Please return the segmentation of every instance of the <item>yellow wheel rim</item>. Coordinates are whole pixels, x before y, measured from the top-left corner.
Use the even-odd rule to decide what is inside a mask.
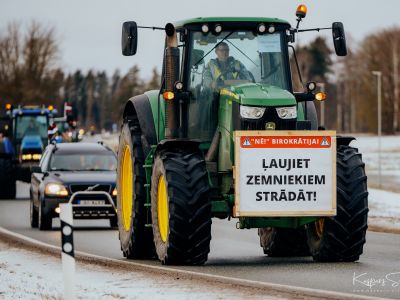
[[[164,177],[162,174],[159,179],[158,185],[157,196],[157,205],[158,221],[158,225],[161,238],[163,242],[166,242],[167,240],[169,222],[168,218],[169,216],[168,203],[168,199],[166,186]]]
[[[315,222],[315,228],[316,234],[318,238],[322,238],[324,231],[324,219],[322,218],[320,219],[319,220]]]
[[[122,212],[123,224],[125,231],[129,231],[131,222],[132,212],[132,203],[133,185],[132,180],[133,176],[132,171],[132,163],[130,147],[126,145],[123,151],[122,163],[121,174],[121,208]]]

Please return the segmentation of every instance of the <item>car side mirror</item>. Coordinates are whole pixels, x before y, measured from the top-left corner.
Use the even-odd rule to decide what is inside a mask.
[[[37,166],[31,166],[31,172],[34,173],[43,173],[41,167]]]
[[[346,56],[347,54],[346,42],[344,28],[342,23],[340,22],[334,22],[332,25],[332,33],[335,51],[338,56]]]
[[[127,21],[129,22],[124,22],[122,28],[122,40],[121,38],[122,54],[125,56],[131,56],[136,54],[137,48],[137,26],[136,22],[132,21]]]

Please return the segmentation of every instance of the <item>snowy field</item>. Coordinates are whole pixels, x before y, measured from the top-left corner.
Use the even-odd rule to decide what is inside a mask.
[[[366,171],[368,178],[368,183],[370,187],[372,187],[400,193],[400,136],[385,136],[381,137],[381,150],[379,153],[379,139],[375,136],[360,136],[354,135],[358,140],[353,141],[351,145],[357,147],[362,154],[363,160],[366,165]],[[381,185],[379,188],[379,160],[381,167]]]

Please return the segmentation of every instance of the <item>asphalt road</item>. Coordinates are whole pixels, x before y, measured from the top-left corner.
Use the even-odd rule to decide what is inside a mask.
[[[400,299],[400,235],[368,232],[367,237],[367,242],[360,260],[354,263],[314,263],[310,257],[290,258],[271,258],[264,256],[260,247],[256,230],[236,230],[234,221],[213,219],[211,250],[208,261],[205,266],[197,267],[175,267],[183,269],[243,279],[276,283],[302,287],[356,294],[366,296]],[[0,226],[10,230],[53,245],[60,245],[59,220],[53,220],[54,229],[48,232],[31,229],[29,225],[29,202],[26,198],[29,185],[18,183],[17,200],[0,200]],[[112,258],[124,260],[120,251],[117,231],[109,229],[107,221],[76,221],[76,229],[74,237],[75,250],[86,252]],[[154,260],[142,262],[154,265],[160,263]]]

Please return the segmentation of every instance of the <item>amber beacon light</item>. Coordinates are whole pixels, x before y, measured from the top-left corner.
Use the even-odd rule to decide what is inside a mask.
[[[305,17],[307,13],[307,9],[306,5],[302,4],[298,6],[296,12],[296,16],[299,18],[303,18]]]

